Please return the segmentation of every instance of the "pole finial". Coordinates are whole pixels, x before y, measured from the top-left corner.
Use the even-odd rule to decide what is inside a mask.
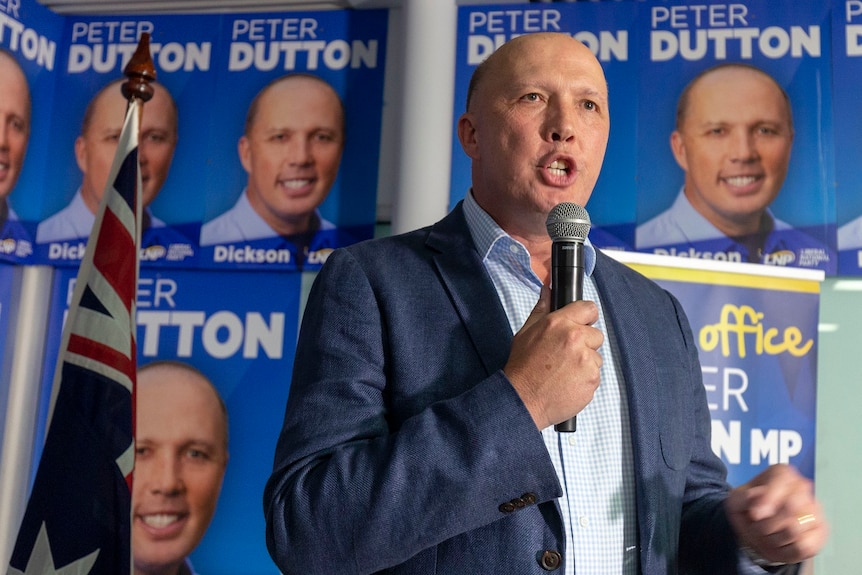
[[[156,80],[156,70],[150,53],[149,44],[150,34],[146,32],[141,34],[136,50],[124,69],[124,75],[130,78],[121,85],[123,96],[128,100],[135,98],[147,103],[152,97],[155,89],[149,83]]]

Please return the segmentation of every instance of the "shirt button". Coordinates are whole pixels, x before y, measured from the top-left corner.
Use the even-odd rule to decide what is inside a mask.
[[[589,526],[589,518],[586,516],[580,516],[578,520],[580,526],[585,528]]]
[[[562,557],[559,552],[551,550],[546,550],[541,552],[540,551],[539,562],[540,566],[547,571],[552,571],[558,569],[562,562]]]
[[[577,439],[574,433],[570,433],[568,439],[568,443],[573,446],[577,443]]]
[[[515,244],[510,244],[509,247],[509,251],[514,254],[520,253],[519,252],[519,246]]]

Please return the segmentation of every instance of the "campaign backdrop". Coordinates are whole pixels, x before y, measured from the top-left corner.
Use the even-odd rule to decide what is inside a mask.
[[[859,163],[862,158],[862,109],[859,104],[859,96],[862,92],[862,0],[841,0],[833,3],[833,56],[834,118],[839,119],[834,126],[835,148],[837,246],[839,251],[839,275],[862,275],[862,170]]]
[[[831,7],[828,2],[797,2],[778,10],[768,0],[753,0],[743,3],[729,4],[719,1],[708,1],[689,6],[690,2],[674,1],[639,3],[638,30],[638,100],[637,221],[643,223],[671,206],[683,183],[683,172],[674,159],[668,142],[674,128],[677,98],[685,85],[698,73],[718,63],[740,62],[756,66],[769,74],[785,89],[791,102],[795,134],[786,181],[771,208],[775,215],[809,238],[792,259],[776,258],[773,264],[820,269],[833,274],[836,269],[832,134]],[[659,252],[705,258],[721,258],[723,254],[679,246],[676,250]]]
[[[229,463],[214,519],[191,559],[197,571],[211,575],[247,574],[253,575],[278,573],[265,548],[265,526],[262,506],[264,485],[271,472],[276,440],[280,431],[289,387],[298,322],[302,275],[273,272],[224,272],[193,270],[163,270],[143,269],[137,293],[138,359],[140,366],[160,358],[188,362],[209,377],[225,400],[229,422]],[[47,336],[39,420],[41,424],[35,443],[42,444],[51,386],[63,324],[77,272],[70,268],[57,268],[55,275]]]
[[[632,35],[638,2],[600,2],[595,3],[577,3],[544,7],[533,4],[515,5],[463,6],[459,8],[455,75],[455,92],[450,203],[452,207],[465,196],[470,187],[470,160],[463,151],[457,138],[457,119],[465,110],[469,80],[477,65],[504,42],[516,36],[536,32],[562,32],[570,34],[590,47],[603,66],[609,87],[609,102],[612,120],[605,165],[587,207],[593,226],[590,237],[596,245],[607,248],[630,249],[634,246],[634,235],[636,179],[635,168],[637,153],[635,146],[637,95],[631,86],[636,74],[635,44]]]
[[[773,463],[790,463],[807,477],[814,479],[817,351],[820,282],[824,276],[822,271],[771,267],[754,264],[736,264],[647,254],[611,252],[613,256],[654,280],[679,299],[688,317],[698,348],[707,400],[712,418],[712,448],[728,466],[728,480],[733,485],[741,485]]]
[[[731,4],[713,0],[693,5],[683,1],[577,3],[540,7],[535,4],[465,7],[459,9],[454,123],[464,109],[470,74],[497,46],[515,35],[546,30],[571,33],[591,47],[606,71],[610,95],[611,132],[602,174],[587,207],[593,224],[589,239],[600,248],[637,249],[635,228],[671,206],[683,183],[683,172],[674,159],[669,144],[675,121],[676,101],[681,90],[698,72],[721,62],[743,62],[764,69],[787,91],[793,108],[795,135],[788,174],[780,194],[770,206],[776,217],[792,227],[784,236],[796,243],[792,259],[785,250],[771,255],[768,264],[819,269],[832,274],[837,270],[835,227],[834,156],[832,129],[832,5],[827,2],[796,3],[777,11],[765,0]],[[470,163],[454,135],[450,204],[456,204],[470,187]],[[711,252],[678,249],[674,254],[700,258],[725,257]]]
[[[19,179],[7,198],[10,209],[17,214],[18,220],[0,224],[0,261],[15,263],[31,263],[36,223],[41,216],[48,150],[51,144],[51,121],[55,80],[61,63],[63,19],[33,0],[0,3],[0,48],[10,54],[22,68],[28,84],[31,102],[30,136]]]
[[[148,33],[158,81],[172,95],[178,110],[178,140],[165,183],[150,207],[153,216],[167,225],[144,231],[141,257],[142,267],[284,270],[318,270],[332,249],[373,236],[376,213],[378,156],[380,147],[388,10],[299,12],[207,15],[85,16],[59,17],[36,4],[30,19],[53,34],[50,66],[37,60],[28,65],[34,96],[33,133],[25,174],[14,198],[17,210],[27,218],[28,234],[37,236],[24,263],[77,267],[85,250],[87,237],[51,237],[44,221],[70,205],[82,180],[74,149],[87,105],[102,87],[123,77],[123,70],[143,33]],[[334,229],[320,229],[305,253],[298,256],[292,242],[280,249],[281,238],[199,247],[201,225],[231,208],[243,191],[247,177],[236,151],[252,97],[271,80],[297,71],[315,75],[331,84],[345,105],[347,139],[337,178],[319,212]],[[0,251],[15,251],[5,243]],[[16,38],[14,34],[5,34],[0,39]]]

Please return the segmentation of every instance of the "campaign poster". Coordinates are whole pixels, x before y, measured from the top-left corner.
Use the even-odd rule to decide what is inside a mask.
[[[638,4],[639,72],[636,250],[685,257],[817,269],[833,274],[837,268],[833,176],[831,36],[830,3],[810,2],[788,4],[779,10],[767,0],[753,0],[745,3],[664,1]],[[740,62],[768,75],[786,92],[792,113],[792,129],[787,119],[785,102],[774,84],[750,71],[717,76],[689,98],[678,148],[672,148],[678,100],[685,86],[699,74],[715,65]],[[752,89],[752,77],[761,79]],[[683,193],[686,172],[689,184]]]
[[[655,281],[679,299],[688,317],[698,348],[707,400],[712,418],[712,449],[728,467],[728,481],[734,486],[742,484],[773,464],[786,463],[794,466],[806,477],[813,479],[815,470],[816,388],[820,283],[825,275],[823,271],[772,267],[755,264],[740,264],[645,254],[611,252],[613,256]]]
[[[63,44],[57,59],[55,99],[63,104],[55,108],[51,124],[52,138],[45,181],[43,210],[36,231],[34,263],[77,267],[82,258],[116,147],[114,142],[122,126],[126,103],[120,86],[125,79],[124,69],[144,32],[150,35],[149,46],[157,77],[153,97],[144,104],[138,153],[143,184],[144,226],[142,230],[141,263],[143,267],[187,267],[195,265],[199,227],[203,213],[209,125],[209,102],[215,98],[213,60],[220,19],[217,15],[174,16],[152,15],[144,16],[109,16],[67,17]]]
[[[44,176],[51,139],[51,120],[56,72],[61,65],[62,26],[64,19],[32,0],[0,2],[0,101],[3,107],[4,141],[0,155],[0,256],[0,262],[19,263],[31,263],[36,224],[41,212],[43,196]]]
[[[229,460],[215,515],[200,544],[190,557],[197,572],[215,575],[278,573],[265,547],[265,525],[262,507],[264,485],[271,473],[276,441],[280,432],[290,383],[299,316],[302,274],[271,272],[225,272],[198,270],[161,270],[149,268],[141,270],[137,296],[137,346],[139,367],[156,360],[176,360],[194,366],[211,380],[226,403],[229,425]],[[77,274],[71,267],[56,268],[47,338],[38,430],[35,443],[41,446],[62,329]]]
[[[317,271],[333,249],[372,237],[376,216],[377,175],[380,146],[388,12],[384,10],[335,11],[238,14],[225,15],[213,64],[217,79],[210,107],[211,120],[206,177],[207,196],[200,238],[200,265],[206,268]]]
[[[862,275],[862,170],[860,162],[862,158],[862,110],[859,105],[859,96],[862,92],[862,0],[836,0],[833,4],[833,52],[834,126],[835,148],[837,248],[839,260],[838,275]]]
[[[503,43],[516,36],[537,32],[560,32],[570,34],[590,48],[601,63],[608,83],[611,123],[609,140],[603,168],[595,189],[586,207],[592,223],[589,238],[594,245],[608,249],[630,249],[634,246],[636,145],[635,137],[637,97],[632,80],[637,73],[633,34],[636,2],[576,3],[547,7],[528,4],[459,7],[456,58],[455,99],[453,115],[452,168],[450,188],[450,207],[454,207],[465,196],[471,185],[470,160],[462,150],[457,133],[457,120],[465,110],[469,80],[475,68]]]

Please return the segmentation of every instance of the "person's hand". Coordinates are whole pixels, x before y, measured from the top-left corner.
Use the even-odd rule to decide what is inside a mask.
[[[820,505],[813,495],[813,483],[789,465],[773,465],[747,483],[732,490],[725,502],[725,508],[740,545],[748,548],[767,561],[778,563],[798,563],[814,556],[820,551],[827,539],[829,528]]]
[[[503,370],[520,396],[539,429],[567,420],[578,413],[591,401],[598,386],[602,357],[597,351],[604,339],[603,333],[591,325],[598,319],[598,309],[594,302],[588,301],[573,302],[556,311],[550,312],[551,301],[549,288],[544,286],[540,298],[524,325],[514,336],[509,358]]]

